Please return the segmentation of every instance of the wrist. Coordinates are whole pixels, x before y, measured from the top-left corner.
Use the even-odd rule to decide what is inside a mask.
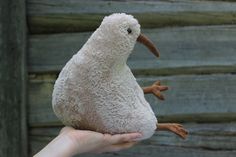
[[[75,147],[72,140],[67,136],[65,135],[58,135],[57,137],[50,142],[47,146],[34,156],[35,157],[70,157],[74,155],[75,155]]]

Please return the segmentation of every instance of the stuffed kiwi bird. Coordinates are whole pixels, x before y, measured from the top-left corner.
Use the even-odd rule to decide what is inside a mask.
[[[133,16],[122,13],[116,13],[104,18],[99,28],[95,31],[84,45],[67,63],[60,73],[58,78],[55,83],[52,98],[52,103],[54,111],[57,116],[64,124],[75,128],[91,130],[103,133],[115,134],[120,133],[140,132],[143,136],[139,140],[146,139],[152,136],[156,130],[163,130],[172,131],[184,139],[187,135],[187,131],[179,124],[168,123],[158,124],[155,116],[149,104],[144,97],[144,93],[152,93],[161,99],[164,99],[160,92],[168,88],[165,86],[161,86],[159,82],[155,83],[149,87],[141,88],[126,63],[127,59],[134,47],[137,40],[147,46],[152,53],[158,57],[159,53],[151,41],[146,37],[140,33],[140,26],[138,22]]]

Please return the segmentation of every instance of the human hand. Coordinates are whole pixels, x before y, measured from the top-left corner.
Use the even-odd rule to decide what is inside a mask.
[[[71,127],[64,127],[61,131],[59,135],[54,139],[45,147],[38,153],[34,156],[37,157],[70,157],[76,154],[86,153],[88,152],[92,153],[96,153],[111,152],[129,148],[135,144],[136,139],[141,137],[142,135],[139,133],[118,134],[116,135],[102,134],[97,132],[81,130],[77,130]]]

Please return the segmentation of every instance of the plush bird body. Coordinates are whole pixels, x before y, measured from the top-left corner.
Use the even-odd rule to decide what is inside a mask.
[[[139,132],[143,134],[143,138],[148,138],[153,135],[156,128],[157,120],[148,102],[145,100],[143,91],[136,81],[136,80],[126,63],[127,59],[134,47],[136,40],[140,33],[140,26],[137,20],[130,15],[122,14],[114,14],[105,18],[101,25],[92,35],[78,53],[77,53],[70,59],[62,70],[55,84],[53,94],[53,100],[52,102],[54,111],[59,118],[66,125],[72,126],[76,128],[93,130],[98,132],[116,134],[116,133]],[[131,29],[132,33],[127,32],[127,29]]]
[[[138,84],[135,78],[126,63],[128,57],[132,51],[137,40],[140,35],[140,26],[138,22],[133,16],[122,13],[120,14],[113,14],[104,18],[99,28],[95,31],[84,45],[67,63],[60,73],[58,78],[55,83],[52,98],[52,103],[54,111],[58,118],[66,125],[81,129],[93,130],[97,132],[115,134],[120,133],[141,132],[143,136],[138,140],[146,139],[152,136],[157,127],[157,120],[149,104],[145,99],[143,90]]]

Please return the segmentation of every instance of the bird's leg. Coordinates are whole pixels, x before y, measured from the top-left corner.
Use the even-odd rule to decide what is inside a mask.
[[[142,87],[144,94],[148,94],[152,93],[153,94],[158,98],[161,100],[164,100],[164,96],[161,94],[161,90],[162,91],[168,90],[168,87],[166,86],[162,86],[160,83],[160,81],[155,81],[157,82],[153,83],[153,85],[146,87]]]
[[[187,137],[188,133],[189,132],[185,129],[184,128],[181,124],[173,123],[164,123],[160,124],[157,124],[157,128],[156,131],[169,131],[174,133],[184,139]]]

